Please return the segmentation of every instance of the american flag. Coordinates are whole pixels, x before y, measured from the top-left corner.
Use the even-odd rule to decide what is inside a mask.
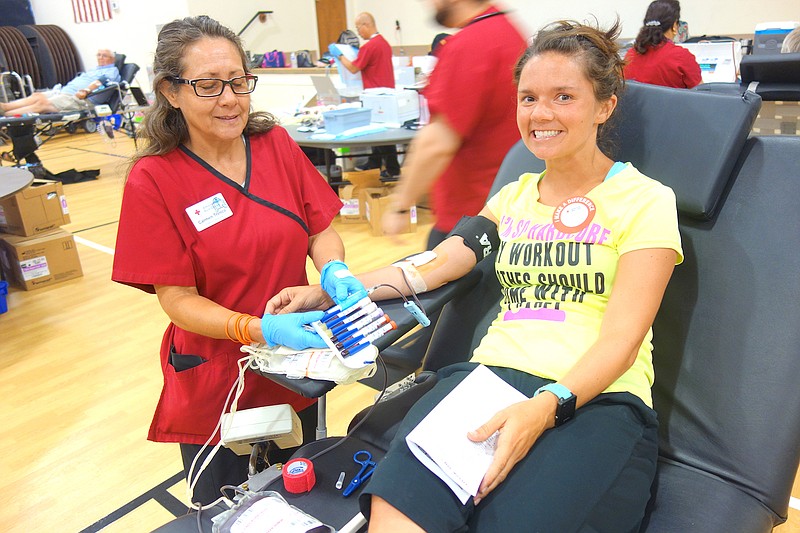
[[[111,20],[112,14],[109,0],[72,0],[72,4],[75,22],[77,23],[90,22],[97,22]]]

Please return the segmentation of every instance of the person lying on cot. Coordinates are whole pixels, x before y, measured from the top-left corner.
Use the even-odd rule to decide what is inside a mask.
[[[616,43],[620,23],[605,31],[591,25],[562,21],[541,29],[516,64],[517,122],[525,146],[546,164],[543,173],[525,173],[491,197],[478,216],[463,219],[427,259],[407,262],[357,276],[367,288],[386,283],[423,292],[465,275],[483,258],[496,251],[494,266],[501,288],[498,314],[469,361],[440,369],[436,385],[410,409],[360,499],[361,512],[369,519],[369,531],[637,531],[642,520],[656,471],[658,421],[652,406],[652,324],[675,265],[683,261],[674,191],[625,163],[612,160],[597,144],[624,88],[623,65]],[[458,384],[481,363],[528,398],[508,406],[463,436],[480,443],[497,435],[493,460],[475,493],[462,500],[412,454],[404,437]],[[271,313],[328,307],[332,303],[320,287],[287,288],[267,303]],[[373,299],[393,296],[382,287],[372,293]]]
[[[115,65],[115,53],[108,49],[100,49],[97,53],[97,66],[89,71],[80,73],[62,87],[56,87],[47,91],[34,92],[32,95],[6,103],[0,103],[0,110],[4,116],[11,116],[35,113],[54,113],[72,111],[80,111],[88,108],[89,104],[87,97],[95,90],[113,83],[119,83],[121,79],[119,71]]]

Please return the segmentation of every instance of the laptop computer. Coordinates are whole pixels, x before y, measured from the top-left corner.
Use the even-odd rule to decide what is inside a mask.
[[[320,105],[339,105],[342,101],[341,96],[331,80],[328,76],[310,76],[313,84],[317,92],[317,103]]]
[[[134,86],[130,86],[129,89],[137,105],[145,107],[150,105],[145,95],[140,87]]]
[[[701,68],[702,83],[721,82],[736,82],[738,66],[741,60],[741,43],[730,41],[721,42],[680,43],[679,45],[685,48],[694,55],[696,60]]]

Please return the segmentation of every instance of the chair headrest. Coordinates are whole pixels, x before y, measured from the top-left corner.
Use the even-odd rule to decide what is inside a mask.
[[[760,96],[750,92],[712,93],[669,88],[628,81],[626,91],[621,97],[607,132],[615,147],[614,160],[630,162],[645,174],[671,187],[676,194],[679,213],[692,218],[706,220],[712,217],[748,136],[761,104]],[[508,153],[497,175],[490,196],[524,172],[542,172],[544,163],[538,159],[519,141]]]
[[[610,137],[617,147],[616,160],[630,162],[645,174],[671,187],[676,194],[679,212],[692,218],[706,220],[712,217],[760,108],[761,98],[754,93],[730,94],[694,91],[629,82],[610,125]]]
[[[139,69],[138,65],[134,63],[125,63],[122,68],[119,72],[122,80],[128,83],[132,83],[135,76]]]
[[[114,63],[120,73],[121,72],[125,63],[126,55],[126,54],[115,53],[115,58]]]
[[[743,56],[740,65],[741,82],[745,85],[753,81],[764,83],[780,83],[797,84],[800,90],[800,52],[793,53],[758,55],[749,55]]]

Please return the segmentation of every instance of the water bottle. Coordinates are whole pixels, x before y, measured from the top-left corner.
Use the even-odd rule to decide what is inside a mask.
[[[298,68],[297,54],[295,52],[291,52],[290,57],[290,62],[291,68],[295,69]]]

